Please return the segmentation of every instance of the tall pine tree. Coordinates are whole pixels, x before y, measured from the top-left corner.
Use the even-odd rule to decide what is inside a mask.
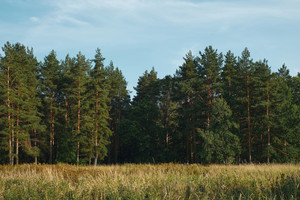
[[[109,128],[109,119],[110,121],[108,104],[109,100],[108,96],[109,88],[108,81],[106,78],[105,70],[103,62],[104,60],[100,51],[101,50],[97,48],[95,57],[93,60],[94,64],[95,64],[91,72],[91,80],[89,89],[90,94],[90,98],[91,103],[90,108],[92,110],[93,120],[94,125],[92,130],[94,139],[93,141],[94,151],[94,165],[97,165],[98,160],[99,156],[101,160],[107,155],[107,146],[109,143],[109,138],[112,132]]]
[[[47,127],[47,132],[49,136],[49,163],[52,164],[54,160],[54,156],[55,132],[56,115],[58,112],[58,106],[59,108],[58,101],[57,103],[59,93],[58,88],[59,90],[58,86],[60,79],[61,67],[59,62],[56,57],[56,54],[54,50],[52,50],[49,55],[45,57],[43,65],[41,67],[41,80],[42,88],[43,104],[45,107],[45,111],[46,111],[45,115]]]

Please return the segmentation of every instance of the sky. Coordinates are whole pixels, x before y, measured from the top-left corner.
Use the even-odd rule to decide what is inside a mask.
[[[244,48],[248,48],[254,61],[267,59],[272,71],[276,71],[285,63],[290,71],[291,75],[296,75],[300,70],[300,0],[181,0],[0,0],[0,46],[3,47],[6,42],[14,43],[19,42],[33,49],[35,55],[40,62],[54,48],[60,61],[67,55],[74,56],[80,51],[90,60],[94,57],[96,48],[100,48],[107,66],[112,59],[115,66],[122,70],[128,84],[128,89],[135,95],[134,88],[140,75],[154,67],[158,73],[158,77],[162,78],[166,75],[173,75],[183,62],[183,58],[190,49],[196,57],[209,45],[225,54],[229,49],[238,57]]]

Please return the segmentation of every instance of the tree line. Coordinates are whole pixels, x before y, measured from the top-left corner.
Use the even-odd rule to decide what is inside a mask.
[[[13,44],[7,42],[2,49],[4,53],[0,58],[0,163],[13,165],[23,163],[67,163],[96,165],[100,163],[157,163],[168,162],[191,163],[242,163],[246,162],[267,163],[300,162],[300,73],[296,76],[291,76],[287,67],[283,65],[277,72],[271,72],[267,60],[253,61],[247,48],[237,57],[230,50],[224,55],[209,45],[195,57],[190,50],[183,59],[183,63],[172,76],[168,75],[160,79],[154,68],[140,76],[136,88],[136,95],[131,99],[127,88],[127,83],[121,71],[111,61],[106,67],[100,49],[96,49],[94,58],[88,59],[80,52],[74,57],[66,56],[64,60],[59,61],[53,49],[40,63],[34,55],[33,50],[19,43]]]

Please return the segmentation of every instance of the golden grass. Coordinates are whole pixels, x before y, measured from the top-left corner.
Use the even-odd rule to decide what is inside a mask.
[[[105,166],[75,166],[63,164],[51,165],[35,165],[25,164],[16,166],[0,166],[0,199],[300,199],[300,165],[284,164],[286,165],[215,165],[205,166],[194,164],[190,165],[178,164],[162,164],[158,165],[142,164],[132,164]]]

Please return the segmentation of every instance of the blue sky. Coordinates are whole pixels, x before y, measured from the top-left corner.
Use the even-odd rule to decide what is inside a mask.
[[[254,60],[267,59],[272,71],[276,71],[285,63],[288,67],[292,75],[296,75],[300,70],[300,0],[290,0],[207,0],[114,0],[0,0],[0,44],[1,48],[6,41],[19,42],[34,49],[34,53],[40,61],[53,49],[57,52],[58,59],[64,59],[67,53],[74,57],[80,50],[88,58],[93,58],[96,48],[100,48],[107,64],[112,60],[116,66],[121,69],[128,83],[128,89],[132,91],[138,79],[145,71],[154,67],[161,78],[168,74],[172,75],[183,61],[182,57],[191,49],[195,56],[207,46],[211,45],[225,54],[229,49],[239,56],[244,48],[248,47]]]

